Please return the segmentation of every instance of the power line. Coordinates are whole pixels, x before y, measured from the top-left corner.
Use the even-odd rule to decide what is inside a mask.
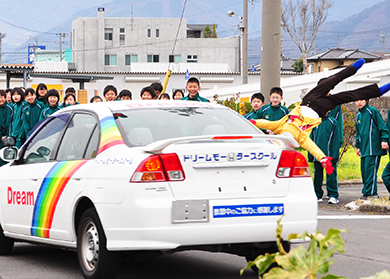
[[[8,25],[24,30],[37,33],[43,34],[56,35],[56,33],[47,32],[39,31],[27,28],[13,24],[0,19],[0,22],[2,22]]]

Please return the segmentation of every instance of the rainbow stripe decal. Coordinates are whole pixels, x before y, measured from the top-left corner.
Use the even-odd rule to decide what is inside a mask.
[[[49,238],[50,231],[52,224],[55,211],[59,200],[65,187],[70,179],[78,169],[80,169],[88,160],[80,160],[78,161],[67,161],[57,162],[48,172],[41,185],[35,203],[32,222],[31,235],[34,236]]]
[[[101,138],[98,153],[99,154],[109,148],[116,145],[121,144],[125,144],[122,137],[115,120],[113,116],[109,116],[104,118],[100,120],[101,132]]]

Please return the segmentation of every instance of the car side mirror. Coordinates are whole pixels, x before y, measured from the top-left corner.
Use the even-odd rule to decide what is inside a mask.
[[[4,161],[8,162],[12,162],[16,160],[18,155],[18,148],[11,146],[7,146],[9,147],[2,148],[0,151],[0,158]]]
[[[8,147],[10,146],[14,146],[16,143],[16,141],[14,137],[10,136],[6,136],[2,138],[2,141],[4,145]]]

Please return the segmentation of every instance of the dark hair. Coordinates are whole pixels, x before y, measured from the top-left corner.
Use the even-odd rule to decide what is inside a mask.
[[[90,99],[90,103],[93,103],[96,99],[100,99],[102,101],[104,100],[99,96],[94,96]]]
[[[192,77],[188,79],[187,84],[188,86],[188,83],[193,82],[198,84],[199,87],[200,83],[199,81],[196,77]]]
[[[273,87],[272,89],[271,87],[270,94],[270,95],[274,93],[276,93],[280,95],[282,98],[283,96],[283,90],[279,87]]]
[[[124,96],[129,96],[131,100],[132,98],[132,94],[130,90],[124,89],[122,90],[120,91],[122,92],[120,92],[118,97],[119,99]]]
[[[45,103],[48,104],[48,98],[51,96],[53,96],[57,97],[57,105],[60,99],[60,97],[58,91],[55,89],[50,89],[45,96]]]
[[[13,88],[11,92],[11,96],[15,94],[13,93],[17,93],[21,96],[21,100],[18,102],[23,102],[25,97],[25,93],[23,91],[20,87],[16,87],[14,88]],[[14,102],[13,99],[12,102]],[[12,100],[12,97],[11,98]]]
[[[73,93],[74,96],[76,93],[76,91],[74,87],[69,87],[65,90],[65,94],[72,93]]]
[[[170,97],[168,93],[163,93],[161,94],[160,94],[159,99],[160,101],[163,96],[168,98],[170,101]]]
[[[73,97],[75,101],[76,102],[77,102],[76,97],[74,93],[67,93],[64,98],[63,101],[64,106],[66,101],[69,97]]]
[[[183,90],[179,89],[176,89],[173,93],[172,98],[174,99],[177,93],[178,94],[180,92],[184,98],[184,94]]]
[[[25,96],[27,96],[30,92],[33,96],[34,94],[37,98],[38,96],[36,95],[38,95],[36,91],[32,88],[27,88],[25,92]]]
[[[111,90],[114,91],[115,95],[117,95],[117,90],[115,86],[111,85],[107,85],[104,89],[103,94],[103,96],[105,96],[107,92]]]
[[[260,99],[264,104],[264,97],[262,93],[260,92],[256,93],[254,93],[251,97],[251,103],[255,98]]]
[[[12,92],[12,89],[10,88],[9,88],[5,89],[5,91],[6,93],[11,92]]]
[[[6,91],[1,89],[0,90],[0,96],[2,96],[6,98]]]
[[[155,82],[150,85],[150,86],[156,91],[162,92],[163,88],[163,87],[160,82]]]
[[[153,100],[156,96],[156,94],[154,90],[151,86],[149,86],[142,88],[142,89],[140,93],[140,95],[141,99],[144,92],[149,92],[151,95]]]
[[[38,92],[39,89],[46,89],[47,91],[47,87],[46,84],[42,83],[39,83],[36,90]]]

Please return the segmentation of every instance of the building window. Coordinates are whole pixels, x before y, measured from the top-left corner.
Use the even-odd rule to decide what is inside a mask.
[[[125,34],[120,34],[119,37],[119,44],[121,45],[125,45]]]
[[[147,55],[147,62],[152,63],[150,62],[157,63],[159,62],[159,55]]]
[[[147,29],[147,37],[151,37],[151,29]]]
[[[159,29],[156,29],[156,36],[158,39],[159,35]]]
[[[187,62],[190,63],[197,63],[198,61],[197,55],[187,55]]]
[[[138,56],[136,55],[125,55],[125,66],[130,66],[132,62],[133,63],[139,62],[138,61]]]
[[[106,28],[105,31],[105,40],[107,40],[112,41],[113,39],[113,29],[111,28]]]
[[[130,66],[131,64],[131,56],[129,55],[125,55],[125,66]]]
[[[119,33],[125,33],[125,28],[120,28]]]
[[[116,66],[117,64],[117,55],[105,55],[105,66]]]
[[[169,62],[172,63],[180,63],[181,61],[181,55],[169,55]]]

